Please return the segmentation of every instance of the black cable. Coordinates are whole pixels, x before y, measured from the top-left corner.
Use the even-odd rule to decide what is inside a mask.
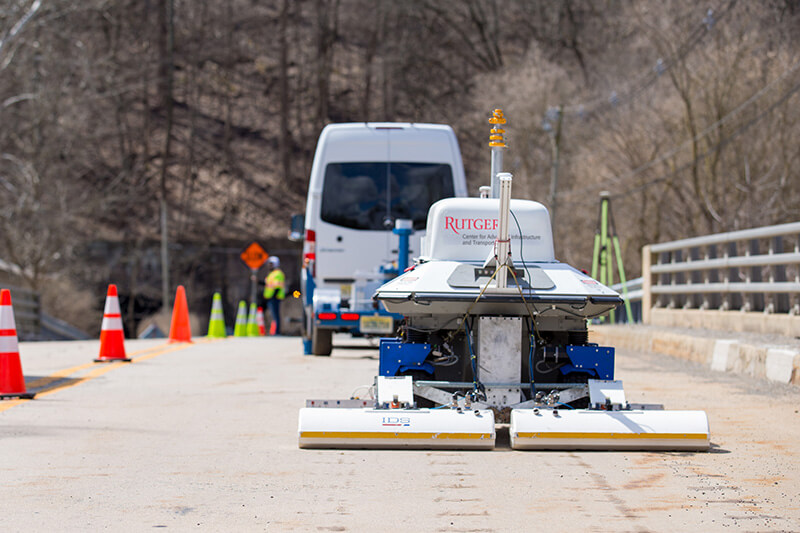
[[[472,396],[474,401],[486,401],[485,386],[478,380],[477,371],[477,359],[472,346],[471,339],[471,330],[467,321],[465,321],[464,324],[468,346],[470,353],[473,376],[473,387]]]
[[[473,377],[473,385],[476,391],[478,387],[477,369],[476,356],[473,349],[471,339],[471,329],[469,325],[468,321],[464,321],[465,332],[469,351],[472,371]]]
[[[513,211],[509,207],[509,211],[514,219],[518,229],[520,237],[520,259],[522,263],[525,270],[529,285],[529,290],[533,290],[532,279],[523,255],[523,234],[520,225],[516,216]]]
[[[536,349],[536,341],[535,337],[533,333],[534,329],[532,320],[529,326],[529,344],[530,342],[528,359],[529,365],[529,379],[531,386],[531,399],[533,399],[535,391],[534,378],[534,371],[533,360],[535,355]]]

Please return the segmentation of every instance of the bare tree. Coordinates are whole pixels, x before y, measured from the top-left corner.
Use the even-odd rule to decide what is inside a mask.
[[[14,58],[15,52],[20,43],[20,36],[25,28],[38,12],[42,4],[41,0],[33,0],[33,2],[21,1],[12,4],[4,9],[0,14],[6,23],[1,26],[6,28],[0,32],[0,72],[6,69]]]

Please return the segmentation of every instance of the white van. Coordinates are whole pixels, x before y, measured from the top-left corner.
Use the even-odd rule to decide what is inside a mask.
[[[378,308],[372,300],[373,291],[388,279],[396,275],[399,256],[398,235],[393,232],[398,219],[413,227],[405,262],[420,253],[420,240],[424,233],[429,206],[442,198],[467,195],[465,175],[457,139],[451,127],[446,125],[401,123],[354,123],[329,125],[321,132],[312,166],[304,223],[304,265],[301,279],[305,313],[304,352],[319,355],[330,355],[332,333],[338,331],[361,335],[387,335],[394,332],[396,316]]]

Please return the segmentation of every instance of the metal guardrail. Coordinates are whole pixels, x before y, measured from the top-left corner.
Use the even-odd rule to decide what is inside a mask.
[[[642,321],[642,287],[643,279],[641,277],[633,279],[629,279],[626,284],[620,283],[615,284],[610,287],[624,297],[623,286],[627,287],[627,300],[630,304],[633,320],[636,324]],[[627,318],[626,313],[615,313],[615,323],[627,323]]]
[[[41,323],[40,340],[87,340],[93,338],[81,330],[64,321],[54,317],[42,311],[41,316]]]
[[[641,301],[642,297],[642,293],[643,279],[641,277],[628,280],[626,284],[620,283],[615,284],[609,287],[622,295],[623,286],[627,287],[628,300],[632,302],[637,301]]]
[[[17,287],[5,286],[10,290],[14,312],[14,316],[19,340],[38,340],[41,335],[41,311],[40,294],[33,290]]]
[[[800,222],[791,223],[704,236],[645,246],[643,250],[643,285],[642,289],[643,321],[649,324],[649,311],[652,307],[685,308],[755,311],[800,315]]]

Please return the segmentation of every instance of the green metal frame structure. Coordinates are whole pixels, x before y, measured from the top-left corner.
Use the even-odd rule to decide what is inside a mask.
[[[628,297],[627,284],[619,241],[611,209],[610,192],[604,191],[600,193],[600,209],[598,225],[595,233],[591,277],[610,287],[614,283],[613,268],[613,262],[616,262],[621,284],[628,324],[633,322],[631,307]],[[609,314],[610,322],[615,322],[615,313],[613,309]],[[605,318],[601,317],[601,321]]]

